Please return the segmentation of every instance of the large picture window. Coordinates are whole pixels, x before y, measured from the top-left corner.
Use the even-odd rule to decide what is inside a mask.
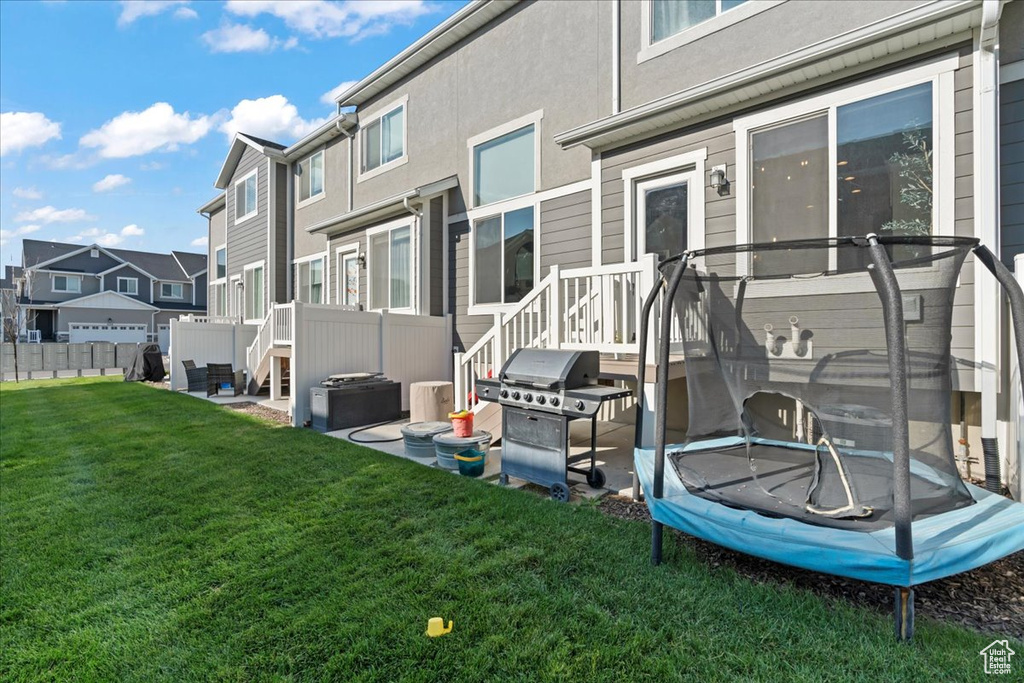
[[[533,289],[535,277],[534,268],[534,206],[528,207],[481,219],[475,222],[474,248],[475,266],[474,304],[501,304],[517,302]]]
[[[324,168],[325,152],[321,150],[299,163],[298,168],[299,201],[302,202],[322,195],[324,191]]]
[[[370,308],[375,309],[405,309],[412,308],[412,232],[409,224],[373,234],[369,239],[369,256]]]
[[[238,181],[235,186],[236,218],[236,222],[244,220],[257,213],[257,171],[255,170],[244,178]]]
[[[323,300],[324,266],[325,257],[321,257],[301,262],[296,264],[298,285],[297,290],[297,298],[304,303],[322,304],[326,302]]]
[[[378,118],[363,126],[361,133],[362,161],[362,172],[366,173],[401,159],[405,154],[405,108],[403,104],[385,113]]]
[[[474,206],[479,206],[530,193],[536,191],[535,166],[535,123],[523,127],[477,145],[473,147],[473,172]]]
[[[265,316],[264,269],[262,264],[247,268],[244,272],[244,319],[249,320],[257,320],[262,321]]]

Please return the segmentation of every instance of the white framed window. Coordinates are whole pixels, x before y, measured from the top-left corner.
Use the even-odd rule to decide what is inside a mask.
[[[413,223],[407,220],[388,224],[367,232],[369,248],[368,263],[369,308],[376,310],[414,310],[414,259],[415,249],[413,235]]]
[[[325,174],[325,151],[321,149],[300,162],[296,167],[299,201],[300,205],[304,203],[324,196],[325,186],[324,182]]]
[[[122,294],[131,295],[138,295],[138,278],[121,277],[117,277],[117,292]]]
[[[959,58],[952,56],[735,121],[737,160],[737,242],[774,242],[792,239],[852,236],[873,233],[884,235],[952,235],[954,231],[954,134],[953,74]],[[760,254],[756,263],[744,258],[737,263],[738,272],[755,276],[786,272],[811,274],[854,264],[808,261],[805,253],[795,262],[792,253],[780,251]]]
[[[264,261],[246,265],[243,270],[244,310],[244,321],[249,322],[262,322],[266,315],[265,300]]]
[[[212,308],[212,315],[224,317],[229,315],[227,305],[227,282],[220,282],[213,284]]]
[[[52,275],[52,291],[62,293],[81,293],[81,285],[82,277],[79,275],[55,275]]]
[[[468,142],[472,201],[474,208],[535,192],[539,189],[540,177],[540,125],[544,113],[540,110],[473,137]]]
[[[336,257],[337,288],[336,297],[336,302],[344,306],[358,307],[360,295],[360,274],[359,243],[338,246],[335,251]]]
[[[258,210],[258,169],[255,169],[235,183],[235,222],[241,222],[255,215]]]
[[[326,272],[326,253],[303,259],[294,262],[296,282],[296,298],[305,303],[321,304],[326,303],[326,289],[324,285]]]
[[[536,204],[477,219],[473,222],[472,241],[472,302],[475,307],[501,306],[518,302],[531,291],[535,285],[539,253],[536,247],[537,208]]]
[[[360,147],[360,173],[357,181],[364,180],[408,162],[407,147],[407,110],[408,96],[381,109],[379,114],[371,114],[360,127],[359,135]]]
[[[636,60],[641,63],[716,32],[779,4],[785,0],[644,0],[641,4],[641,49]]]
[[[705,245],[705,191],[709,181],[705,175],[707,148],[701,148],[693,151],[625,169],[623,174],[625,261],[633,261],[648,253],[657,253],[660,259],[688,250],[702,249]]]
[[[183,285],[180,283],[161,283],[161,297],[167,299],[183,299]]]
[[[215,251],[215,279],[218,280],[226,277],[226,245],[220,245]]]

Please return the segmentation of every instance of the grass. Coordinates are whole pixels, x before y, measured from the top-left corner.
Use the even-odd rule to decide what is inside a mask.
[[[963,680],[983,677],[979,651],[993,638],[922,619],[913,645],[895,643],[888,618],[791,588],[751,583],[728,569],[709,569],[682,546],[670,544],[662,567],[649,566],[649,526],[610,518],[587,506],[564,505],[421,466],[304,430],[276,426],[188,397],[106,378],[3,384],[0,395],[0,680],[239,681],[266,680],[522,680]],[[454,632],[436,640],[422,635],[430,616],[454,619]]]

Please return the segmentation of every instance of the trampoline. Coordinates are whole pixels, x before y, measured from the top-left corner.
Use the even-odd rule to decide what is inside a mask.
[[[1009,297],[1019,357],[1024,362],[1024,295],[1008,270],[975,239],[946,237],[882,237],[873,235],[703,249],[673,257],[661,263],[661,280],[645,299],[640,341],[639,384],[643,384],[651,313],[659,302],[654,448],[641,448],[644,409],[641,391],[636,430],[635,468],[652,516],[652,562],[660,563],[663,524],[741,552],[797,567],[895,586],[896,636],[907,641],[913,634],[913,586],[966,571],[1024,549],[1024,505],[962,481],[953,456],[951,346],[955,294],[962,265],[970,252],[995,275]],[[681,351],[685,358],[689,421],[685,443],[666,444],[669,354]]]

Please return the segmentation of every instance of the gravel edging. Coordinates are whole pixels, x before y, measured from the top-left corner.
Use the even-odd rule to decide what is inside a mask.
[[[960,625],[982,633],[1012,637],[1024,642],[1024,552],[1020,552],[980,568],[915,587],[915,614],[946,623]],[[870,609],[887,615],[891,614],[893,596],[891,587],[795,568],[736,552],[671,529],[677,543],[691,550],[711,570],[729,568],[755,582],[799,587],[823,597]],[[651,522],[647,505],[621,496],[611,495],[603,498],[596,507],[605,514],[626,520]]]
[[[245,401],[246,402],[226,403],[221,406],[226,409],[251,415],[272,422],[285,425],[291,425],[291,420],[287,413],[269,408],[255,402]]]

